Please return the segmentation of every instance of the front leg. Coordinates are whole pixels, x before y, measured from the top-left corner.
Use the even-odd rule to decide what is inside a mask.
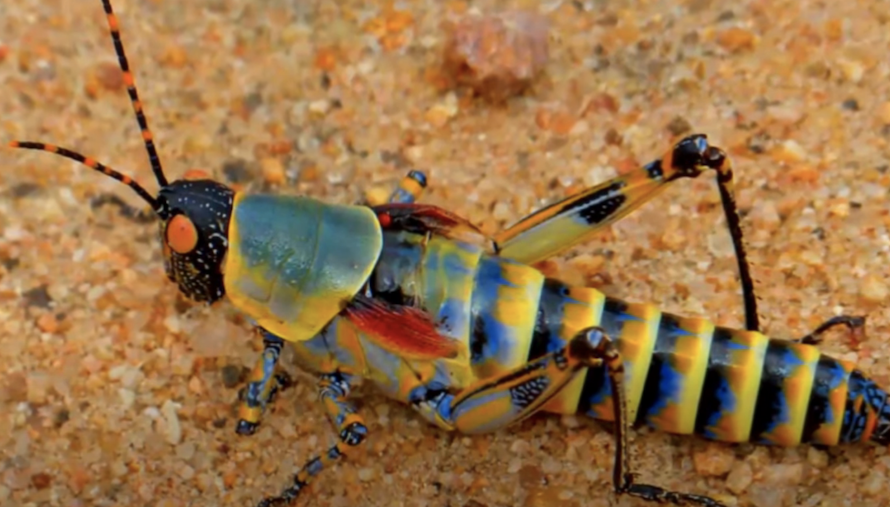
[[[339,372],[320,375],[318,387],[319,391],[319,397],[325,408],[328,418],[337,430],[339,441],[323,455],[315,457],[308,461],[294,477],[292,485],[283,490],[280,495],[266,498],[258,503],[257,507],[266,507],[290,505],[308,485],[310,480],[342,457],[349,449],[362,443],[367,435],[367,429],[362,418],[356,413],[354,408],[348,400],[351,387],[347,378]]]
[[[251,372],[248,385],[239,392],[240,403],[239,408],[239,419],[235,429],[237,433],[243,435],[251,435],[255,433],[267,404],[271,402],[277,392],[291,386],[291,379],[282,372],[276,374],[277,365],[284,343],[282,339],[257,326],[255,332],[263,337],[264,349]]]
[[[455,395],[433,388],[416,390],[414,402],[419,411],[438,425],[452,428],[464,433],[477,433],[497,430],[507,425],[523,420],[536,412],[555,395],[583,368],[606,368],[612,387],[615,418],[614,430],[616,443],[613,482],[615,492],[657,503],[690,504],[708,507],[725,507],[709,497],[672,491],[658,486],[634,482],[627,439],[631,424],[627,412],[624,381],[624,364],[616,345],[601,327],[591,327],[576,334],[565,347],[498,376],[484,380]]]

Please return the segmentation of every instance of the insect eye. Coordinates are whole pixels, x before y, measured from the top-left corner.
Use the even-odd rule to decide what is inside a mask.
[[[180,254],[186,254],[192,251],[196,247],[198,240],[198,233],[193,222],[185,215],[180,214],[174,216],[167,224],[165,236],[166,242],[172,250]]]

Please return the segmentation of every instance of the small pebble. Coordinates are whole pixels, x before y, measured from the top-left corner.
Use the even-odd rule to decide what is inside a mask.
[[[527,464],[520,468],[518,472],[520,483],[528,486],[543,485],[545,481],[545,476],[543,471],[538,466]]]
[[[804,473],[804,469],[803,464],[799,463],[788,464],[781,463],[770,465],[762,474],[770,484],[774,484],[780,486],[794,486],[798,485],[803,481]]]
[[[736,461],[732,466],[726,479],[726,486],[728,490],[737,495],[741,495],[750,486],[753,481],[753,472],[751,467],[746,461]]]
[[[807,155],[807,152],[800,144],[793,140],[790,139],[783,142],[774,153],[774,158],[779,162],[789,163],[800,162],[806,159]]]
[[[13,490],[21,490],[27,488],[30,484],[30,476],[28,470],[16,468],[7,468],[2,474],[2,483],[7,487]]]
[[[176,68],[181,68],[188,64],[188,56],[184,48],[179,45],[169,45],[162,54],[159,60],[161,64]]]
[[[807,452],[807,462],[815,468],[819,469],[823,469],[827,467],[829,463],[829,457],[827,452],[814,448],[816,447],[809,446]]]
[[[886,101],[881,104],[877,109],[877,115],[878,119],[882,124],[886,125],[890,125],[890,101]]]
[[[524,455],[528,453],[531,447],[527,441],[523,439],[515,439],[510,447],[510,451],[518,455]]]
[[[358,474],[359,479],[363,482],[369,482],[373,480],[377,475],[375,468],[366,467],[359,469]]]
[[[52,481],[52,477],[46,473],[41,472],[31,476],[31,484],[34,488],[38,490],[42,490],[47,488],[51,485]]]
[[[709,443],[705,449],[694,453],[693,458],[693,462],[695,469],[700,475],[707,476],[720,476],[728,473],[731,469],[735,461],[734,453],[728,446]]]
[[[753,49],[756,45],[758,40],[757,36],[749,30],[738,27],[732,27],[718,33],[717,38],[717,43],[723,48],[731,52],[739,52]]]
[[[177,334],[177,333],[181,332],[181,323],[179,318],[176,314],[171,314],[164,319],[163,323],[166,329],[171,333]]]
[[[331,109],[332,105],[330,101],[326,99],[322,99],[313,101],[308,104],[308,110],[318,116],[323,116],[327,114]]]
[[[887,299],[888,293],[888,285],[877,275],[872,273],[868,273],[861,279],[859,286],[860,296],[869,303],[882,303]]]
[[[437,128],[442,127],[458,114],[458,105],[455,93],[449,93],[443,101],[433,106],[427,110],[424,116],[427,122]]]
[[[243,183],[249,181],[251,178],[251,174],[246,161],[242,159],[233,159],[225,162],[222,167],[222,172],[225,177],[227,182],[232,183]]]
[[[38,328],[42,331],[46,333],[56,333],[59,328],[59,322],[56,318],[52,313],[44,313],[37,319],[36,324]]]
[[[29,290],[22,294],[24,301],[27,306],[32,306],[44,309],[49,308],[52,301],[52,299],[49,294],[47,285],[42,285]]]
[[[166,423],[166,441],[172,445],[176,445],[179,444],[182,438],[182,430],[180,421],[177,412],[177,404],[170,400],[166,400],[161,408],[161,413],[162,413]]]
[[[123,408],[128,409],[133,406],[135,402],[136,396],[135,392],[129,389],[123,388],[118,388],[118,394]]]
[[[389,198],[392,189],[390,187],[378,186],[368,186],[364,193],[365,200],[372,205],[378,205],[386,203]]]
[[[860,109],[859,102],[855,99],[851,98],[843,101],[841,105],[844,109],[851,111],[859,111]]]
[[[227,364],[221,368],[220,372],[221,372],[222,381],[225,387],[231,389],[236,387],[244,381],[243,368],[231,364]]]
[[[37,405],[46,403],[48,395],[52,385],[52,378],[44,372],[32,372],[28,374],[27,387],[27,398],[28,402]]]
[[[794,500],[795,492],[793,488],[771,486],[773,485],[753,484],[747,491],[748,505],[759,507],[790,507],[795,505]]]
[[[687,133],[691,132],[693,128],[692,124],[686,119],[681,116],[675,116],[666,126],[667,130],[674,136],[680,136]]]
[[[872,470],[860,484],[859,488],[862,492],[871,497],[875,497],[884,491],[884,487],[887,481],[887,476],[877,470]]]
[[[846,80],[852,83],[859,83],[863,78],[865,71],[864,66],[858,61],[847,59],[841,59],[837,62],[842,74]]]
[[[261,160],[260,164],[263,177],[266,182],[273,185],[280,185],[286,182],[286,175],[284,165],[278,158],[272,157],[266,157]]]

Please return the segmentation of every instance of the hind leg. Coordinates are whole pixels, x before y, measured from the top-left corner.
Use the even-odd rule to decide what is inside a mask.
[[[696,178],[706,171],[714,171],[725,215],[735,250],[743,296],[747,330],[760,330],[756,296],[734,194],[734,184],[732,163],[724,151],[708,144],[706,136],[698,134],[686,137],[675,144],[664,156],[645,165],[636,170],[589,188],[533,213],[495,236],[494,250],[500,255],[529,265],[559,253],[572,246],[588,240],[609,226],[650,201],[667,188],[668,184],[682,178]]]
[[[811,345],[816,345],[822,342],[824,333],[838,326],[846,326],[851,334],[851,339],[854,343],[858,343],[861,339],[865,331],[865,322],[866,318],[862,316],[839,315],[831,318],[822,323],[814,330],[808,334],[800,338],[791,341]]]
[[[726,507],[709,497],[672,491],[658,486],[636,482],[631,463],[627,438],[631,423],[629,419],[624,392],[624,364],[616,345],[602,328],[592,327],[578,333],[560,350],[546,354],[515,369],[482,381],[456,394],[430,388],[415,391],[414,405],[425,417],[440,426],[466,433],[480,433],[494,431],[525,419],[538,411],[564,387],[583,368],[606,368],[612,388],[615,419],[614,432],[616,445],[613,472],[613,487],[616,494],[632,496],[655,503],[672,503],[676,505],[697,505],[707,507]]]

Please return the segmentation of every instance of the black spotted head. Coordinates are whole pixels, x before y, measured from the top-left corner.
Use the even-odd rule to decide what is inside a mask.
[[[160,233],[166,272],[169,279],[177,284],[182,293],[195,301],[211,303],[220,299],[225,295],[223,276],[224,264],[228,246],[228,229],[233,207],[234,191],[224,184],[208,179],[187,178],[173,182],[162,188],[158,195],[156,211],[160,219]]]

